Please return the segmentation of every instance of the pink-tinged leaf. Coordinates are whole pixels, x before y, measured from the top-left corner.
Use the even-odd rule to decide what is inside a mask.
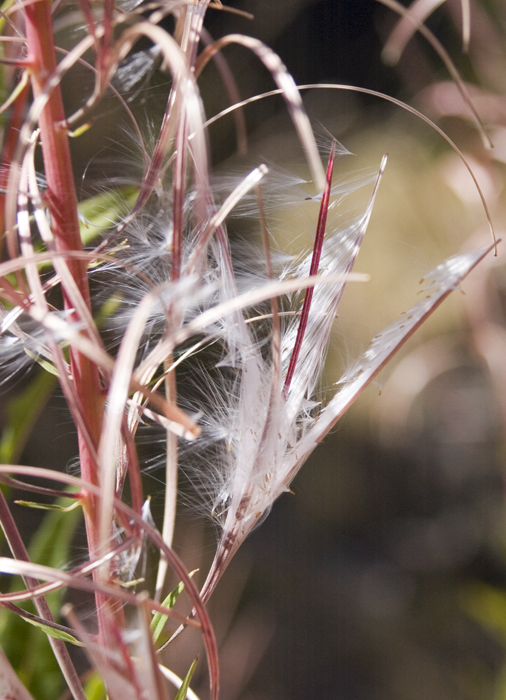
[[[192,274],[199,270],[199,262],[202,263],[202,258],[206,251],[210,239],[217,229],[221,227],[227,217],[233,209],[244,197],[250,190],[257,186],[260,181],[268,172],[268,167],[262,164],[260,166],[252,170],[237,186],[230,194],[219,209],[209,221],[201,235],[188,263],[188,269],[187,274]]]
[[[471,15],[470,0],[461,0],[462,16],[462,42],[463,46],[462,49],[464,53],[468,53],[469,49],[471,30]]]
[[[323,190],[325,185],[325,176],[312,129],[297,88],[296,84],[277,54],[257,39],[239,34],[231,34],[220,39],[205,49],[200,55],[196,67],[196,74],[198,74],[215,53],[228,44],[237,43],[247,48],[256,54],[270,72],[286,102],[291,117],[299,136],[300,141],[303,145],[313,178],[318,190]]]
[[[3,700],[33,700],[32,696],[21,682],[12,668],[8,660],[0,648],[0,697]]]
[[[227,62],[221,53],[217,53],[214,57],[215,64],[220,74],[229,98],[230,104],[234,104],[240,101],[240,93],[234,76]],[[240,155],[245,155],[247,152],[247,133],[246,122],[243,111],[241,110],[234,112],[235,126],[237,137],[237,150]],[[203,27],[201,31],[201,39],[206,46],[210,45],[213,40],[208,31]]]
[[[427,296],[374,338],[369,347],[359,360],[350,367],[338,383],[342,388],[323,410],[316,424],[306,435],[296,448],[297,462],[291,472],[290,480],[311,452],[335,424],[351,404],[409,338],[471,271],[496,245],[489,248],[452,257],[423,278],[427,283],[423,291],[430,292]]]

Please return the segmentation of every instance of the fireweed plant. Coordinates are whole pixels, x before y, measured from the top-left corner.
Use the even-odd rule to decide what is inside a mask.
[[[9,413],[12,442],[2,441],[1,483],[33,493],[30,506],[52,508],[53,525],[72,533],[78,512],[83,513],[88,545],[87,559],[72,568],[58,568],[54,556],[37,565],[24,543],[5,496],[0,491],[0,521],[12,556],[0,558],[0,572],[20,577],[20,585],[0,595],[0,604],[46,635],[72,698],[108,697],[114,700],[169,698],[169,685],[179,687],[177,698],[195,697],[189,686],[195,663],[182,681],[170,669],[170,641],[190,626],[201,631],[206,651],[211,699],[218,698],[220,682],[217,643],[205,605],[238,548],[288,486],[312,451],[397,350],[489,251],[482,250],[447,259],[425,278],[422,300],[374,339],[365,353],[338,379],[334,396],[324,405],[319,397],[319,380],[332,327],[346,285],[366,279],[352,270],[372,213],[387,158],[374,175],[356,176],[344,182],[333,177],[334,163],[342,148],[334,140],[327,145],[324,165],[298,89],[279,57],[258,40],[237,33],[214,42],[202,27],[207,9],[226,10],[219,1],[95,4],[82,0],[72,7],[43,0],[14,3],[8,0],[2,5],[4,84],[12,90],[3,107],[10,115],[4,135],[1,205],[3,231],[0,273],[2,377],[4,381],[37,362],[42,367],[26,390],[23,417]],[[244,126],[235,79],[221,52],[231,43],[253,52],[266,66],[285,101],[310,169],[311,182],[294,177],[282,181],[261,162],[243,178],[215,182],[210,173],[206,117],[198,88],[208,62],[215,58],[235,115],[240,147],[244,147]],[[92,115],[104,96],[116,98],[130,119],[140,145],[144,170],[138,188],[118,187],[78,204],[68,141],[92,126]],[[16,464],[32,422],[58,381],[78,432],[80,476]],[[201,500],[201,509],[220,526],[220,534],[213,563],[200,588],[172,548],[180,468],[187,473]],[[165,508],[161,531],[155,527],[143,489],[135,438],[141,423],[166,430]],[[122,86],[141,84],[155,59],[171,77],[164,116],[152,148],[144,144],[143,132],[122,95]],[[308,199],[314,209],[312,249],[296,257],[281,254],[274,246],[275,208],[298,206]],[[77,112],[65,115],[60,83],[77,63],[90,71],[95,85]],[[225,223],[234,215],[253,221],[260,244],[233,250]],[[64,587],[93,594],[96,621],[85,626],[69,603],[60,609]],[[0,696],[20,700],[31,697],[4,654],[0,653]],[[346,220],[341,207],[348,192],[368,186],[370,201],[362,215]],[[146,591],[142,562],[150,546],[160,554],[155,589]],[[83,645],[95,672],[84,679],[77,674],[68,645]],[[51,29],[56,12],[60,26],[76,40],[71,50],[58,50]],[[174,602],[183,589],[189,601],[185,613],[175,611]],[[179,584],[168,596],[165,581],[169,568]],[[172,35],[160,25],[170,14],[175,22]],[[37,677],[30,682],[35,697],[45,681]],[[48,697],[59,696],[59,681],[51,681]],[[38,495],[56,499],[52,506],[36,503]],[[190,366],[192,386],[179,380]],[[34,613],[18,606],[32,600]],[[136,49],[141,38],[151,49]],[[40,151],[43,172],[35,170]]]

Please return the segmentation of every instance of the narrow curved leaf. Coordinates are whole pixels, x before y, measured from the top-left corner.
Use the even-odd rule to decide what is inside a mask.
[[[168,619],[168,616],[158,612],[153,617],[150,626],[153,633],[153,643],[157,642],[164,627]],[[172,609],[181,593],[184,589],[184,585],[181,581],[167,596],[162,603],[166,607]],[[199,570],[197,569],[189,573],[189,576],[192,576]]]
[[[186,700],[186,698],[191,680],[196,667],[198,660],[198,656],[192,663],[188,672],[185,677],[181,686],[176,696],[175,700]]]
[[[22,619],[32,625],[41,629],[48,635],[56,639],[59,639],[65,642],[68,642],[80,647],[85,646],[80,642],[72,635],[62,630],[56,629],[43,623],[26,617],[22,617]]]

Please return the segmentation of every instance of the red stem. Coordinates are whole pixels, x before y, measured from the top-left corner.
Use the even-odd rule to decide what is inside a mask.
[[[186,121],[186,117],[183,113],[179,123],[177,135],[176,158],[174,163],[173,176],[173,227],[171,267],[171,282],[179,279],[181,273],[182,255],[182,245],[184,201],[186,170],[186,154],[185,143],[187,135]]]
[[[324,239],[332,181],[332,177],[335,158],[336,142],[333,140],[326,175],[326,182],[321,203],[309,275],[316,275],[318,271]],[[307,325],[314,290],[311,286],[306,292],[303,303],[296,339],[286,375],[283,393],[286,400],[294,373]]]
[[[39,119],[45,175],[47,184],[47,196],[56,250],[62,252],[82,251],[77,208],[77,204],[65,116],[59,84],[52,91]],[[25,7],[26,35],[33,93],[36,100],[43,92],[48,78],[56,70],[56,63],[50,0],[39,0]],[[83,420],[96,451],[99,443],[103,413],[103,401],[101,384],[97,365],[71,347],[70,358],[73,385],[81,407]],[[97,497],[85,492],[82,500],[91,558],[98,553],[98,519],[99,511]],[[81,474],[84,481],[99,485],[98,466],[86,441],[78,428],[79,449]],[[87,307],[91,309],[87,272],[87,263],[70,255],[67,259],[67,265]],[[106,633],[104,625],[107,614],[102,600],[98,606],[102,634]],[[63,288],[65,307],[70,310],[74,309]],[[77,313],[73,310],[70,320],[80,322]]]
[[[82,251],[73,174],[61,93],[58,85],[52,92],[39,120],[49,207],[56,249],[60,252]],[[56,68],[56,62],[52,32],[48,29],[52,26],[51,7],[49,0],[41,0],[26,7],[26,35],[29,53],[32,85],[35,99],[43,92],[47,78]],[[97,447],[100,435],[102,392],[97,368],[95,364],[71,348],[71,365],[76,391],[81,400],[85,419],[89,426],[90,432]],[[67,264],[86,305],[91,308],[87,274],[87,266],[85,261],[69,257]],[[80,444],[81,470],[84,480],[98,483],[97,466],[91,462],[86,448],[82,454]],[[66,299],[65,288],[63,292],[67,308],[72,308]]]

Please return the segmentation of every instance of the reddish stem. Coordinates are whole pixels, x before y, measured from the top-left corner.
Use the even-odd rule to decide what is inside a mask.
[[[39,120],[45,175],[47,183],[47,196],[56,248],[59,252],[82,251],[73,174],[60,86],[53,89]],[[48,29],[52,26],[51,7],[49,0],[40,0],[26,7],[26,35],[29,53],[32,85],[35,99],[43,92],[47,78],[57,69],[52,32]],[[81,400],[86,421],[96,445],[99,441],[102,409],[101,388],[98,371],[95,364],[71,348],[71,365],[76,391]],[[87,274],[87,266],[85,261],[70,257],[66,262],[87,307],[91,308]],[[85,448],[84,455],[80,449],[82,475],[84,480],[98,483],[96,464],[92,463]],[[71,308],[63,289],[66,307]]]
[[[333,140],[326,175],[326,182],[321,203],[309,275],[316,275],[318,271],[324,239],[332,181],[332,177],[335,158],[336,142]],[[284,397],[286,400],[294,373],[307,325],[314,289],[315,288],[309,287],[306,292],[303,303],[296,339],[287,372],[283,391]]]
[[[97,58],[99,72],[102,80],[107,74],[111,50],[111,44],[113,36],[113,22],[114,0],[104,0],[104,8],[102,21],[103,35],[101,45],[101,49]]]
[[[100,54],[100,48],[99,43],[96,37],[96,25],[91,6],[90,0],[79,0],[79,4],[82,12],[85,18],[89,33],[94,37],[95,43],[95,51],[97,56],[101,55]],[[54,2],[53,7],[54,9]]]
[[[60,88],[58,84],[52,91],[39,119],[45,175],[47,183],[47,196],[56,250],[64,253],[82,250],[77,208],[77,204],[65,116]],[[48,78],[56,70],[56,63],[50,0],[39,0],[32,4],[28,4],[25,11],[26,35],[33,93],[35,100],[44,92]],[[81,407],[83,420],[96,450],[99,443],[103,412],[102,389],[97,365],[71,347],[70,352],[71,369],[75,391]],[[95,496],[85,492],[83,499],[83,506],[91,557],[98,553],[98,502]],[[98,466],[80,430],[78,429],[81,474],[84,481],[99,485]],[[84,260],[68,256],[67,265],[87,307],[91,308],[86,264]],[[63,288],[65,307],[72,311],[71,321],[80,321]],[[103,628],[107,614],[102,602],[98,607],[101,620],[102,634],[106,633]]]
[[[186,121],[186,117],[183,113],[180,120],[177,134],[176,157],[174,164],[173,185],[173,226],[171,268],[171,282],[179,279],[181,273],[182,255],[182,239],[184,220],[184,201],[186,170],[186,154],[185,143],[187,135]]]

